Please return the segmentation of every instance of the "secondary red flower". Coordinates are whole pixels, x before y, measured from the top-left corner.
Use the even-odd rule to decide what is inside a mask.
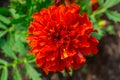
[[[97,10],[99,7],[98,0],[90,0],[90,5],[91,3],[92,9],[93,11]]]
[[[78,68],[85,63],[86,59],[85,59],[84,55],[91,54],[96,54],[98,51],[97,47],[98,43],[98,40],[91,35],[91,32],[95,32],[96,31],[92,29],[92,24],[89,20],[86,14],[80,15],[79,13],[80,9],[78,5],[72,3],[70,7],[64,6],[66,5],[55,6],[51,6],[47,8],[43,8],[41,11],[34,14],[33,17],[34,20],[30,23],[30,26],[28,32],[31,35],[27,37],[28,42],[29,40],[29,44],[32,48],[32,50],[30,52],[34,54],[36,58],[36,62],[39,67],[41,68],[47,73],[50,71],[56,72],[57,71],[61,71],[65,69],[69,71],[69,68],[72,67],[72,69],[76,69]]]

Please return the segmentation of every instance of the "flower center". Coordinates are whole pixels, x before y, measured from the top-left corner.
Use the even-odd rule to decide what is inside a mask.
[[[53,38],[56,40],[60,40],[61,38],[60,33],[56,32],[58,33],[54,33],[53,36]]]

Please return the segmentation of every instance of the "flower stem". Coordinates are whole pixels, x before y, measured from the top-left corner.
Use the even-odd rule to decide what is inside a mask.
[[[97,15],[104,13],[107,9],[108,8],[103,8],[101,9],[100,9],[94,12],[91,16],[95,17]]]
[[[13,62],[6,64],[5,64],[1,66],[0,65],[0,69],[6,67],[13,67],[18,65],[19,64],[26,63],[26,62],[30,63],[34,63],[35,61],[35,59],[29,61],[26,59],[32,55],[27,55],[26,57],[15,60]]]

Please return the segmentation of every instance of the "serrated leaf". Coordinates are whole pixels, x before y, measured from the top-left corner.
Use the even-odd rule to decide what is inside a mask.
[[[1,45],[1,48],[4,54],[9,57],[13,59],[17,59],[16,55],[15,54],[12,49],[12,47],[8,44],[9,43],[4,40],[0,40],[4,43],[1,43],[4,45]]]
[[[23,43],[18,35],[16,35],[15,38],[15,45],[17,49],[17,50],[20,54],[24,56],[25,54],[26,56],[27,52]]]
[[[9,19],[2,15],[0,15],[0,21],[1,21],[6,24],[10,24],[11,21]]]
[[[21,76],[19,72],[19,71],[15,65],[13,75],[13,80],[22,80]]]
[[[40,72],[39,74],[29,63],[26,63],[26,65],[27,75],[28,75],[30,79],[35,80],[41,80],[40,76]]]
[[[118,4],[119,2],[120,4],[120,0],[106,0],[104,4],[104,7],[109,8],[113,6]]]
[[[15,42],[14,37],[15,33],[9,32],[9,34],[7,36],[7,41],[11,47],[12,46],[15,50]]]
[[[8,80],[8,71],[7,67],[4,67],[1,75],[1,80]]]
[[[7,29],[7,26],[0,22],[0,29]]]
[[[2,64],[6,65],[7,63],[8,62],[2,59],[0,59],[0,64]]]
[[[115,11],[106,11],[106,14],[109,19],[115,21],[116,22],[120,22],[120,13],[119,13]]]

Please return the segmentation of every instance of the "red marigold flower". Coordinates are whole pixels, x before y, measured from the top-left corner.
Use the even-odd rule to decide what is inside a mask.
[[[88,54],[96,54],[98,51],[97,47],[98,43],[98,40],[91,35],[91,32],[95,32],[96,31],[92,29],[92,24],[89,20],[86,14],[80,15],[79,13],[80,9],[78,5],[74,4],[71,4],[71,6],[59,5],[61,6],[51,6],[47,8],[43,8],[41,11],[34,14],[33,17],[34,20],[30,23],[30,28],[29,26],[28,33],[31,35],[27,37],[28,42],[29,40],[29,44],[32,48],[32,50],[30,52],[36,56],[36,61],[37,65],[41,68],[47,73],[50,71],[54,72],[63,70],[65,69],[69,71],[69,68],[72,67],[72,69],[76,69],[78,68],[86,62],[84,55]]]

